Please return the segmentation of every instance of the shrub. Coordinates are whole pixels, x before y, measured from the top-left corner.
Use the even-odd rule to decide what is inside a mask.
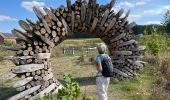
[[[157,55],[160,51],[160,44],[158,38],[158,34],[156,32],[152,32],[152,33],[148,42],[148,46],[151,53],[155,55]]]
[[[58,91],[58,99],[63,100],[77,100],[77,99],[80,95],[80,87],[78,83],[71,78],[71,75],[67,74],[66,75],[65,73],[64,78],[65,83],[63,88]]]
[[[14,40],[6,39],[4,41],[4,45],[6,46],[10,46],[16,43],[15,42]]]

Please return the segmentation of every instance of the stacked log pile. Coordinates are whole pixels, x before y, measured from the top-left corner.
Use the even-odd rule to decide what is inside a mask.
[[[51,53],[53,47],[56,46],[69,37],[73,35],[81,32],[85,32],[90,34],[94,34],[105,42],[108,47],[113,63],[114,67],[114,72],[115,78],[121,80],[125,79],[130,78],[136,75],[136,71],[143,67],[146,62],[138,61],[140,57],[140,52],[138,48],[137,42],[133,38],[131,28],[135,27],[135,23],[130,23],[127,19],[130,12],[129,10],[123,17],[124,10],[120,9],[116,14],[112,8],[116,0],[112,0],[109,4],[103,5],[96,4],[96,0],[90,0],[87,2],[84,0],[76,0],[74,4],[71,5],[71,0],[66,0],[67,4],[67,7],[61,6],[57,9],[51,8],[43,8],[45,14],[38,8],[34,7],[33,10],[38,18],[39,20],[35,22],[27,18],[26,21],[20,20],[19,24],[25,31],[23,32],[17,29],[13,29],[12,32],[14,34],[18,37],[17,40],[17,47],[12,47],[7,49],[16,51],[16,55],[12,57],[7,58],[13,61],[16,66],[11,70],[13,74],[23,79],[15,83],[13,87],[18,91],[20,91],[20,93],[8,99],[13,100],[26,98],[30,98],[34,99],[46,93],[53,92],[53,91],[57,92],[58,89],[62,87],[60,83],[53,77],[52,69],[50,67],[50,62],[49,60]]]

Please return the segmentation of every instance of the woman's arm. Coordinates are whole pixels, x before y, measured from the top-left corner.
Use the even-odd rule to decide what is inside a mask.
[[[100,72],[102,72],[102,66],[101,62],[96,62],[97,66],[97,70]]]

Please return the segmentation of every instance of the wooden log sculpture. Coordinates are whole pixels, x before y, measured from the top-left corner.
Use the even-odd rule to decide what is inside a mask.
[[[26,31],[24,32],[17,29],[13,29],[12,32],[14,34],[18,37],[17,40],[18,47],[7,48],[16,52],[16,55],[5,59],[13,61],[16,66],[11,70],[10,74],[4,76],[10,76],[10,78],[17,76],[23,79],[19,81],[13,86],[20,93],[8,99],[9,100],[23,99],[30,98],[34,99],[46,93],[53,92],[57,92],[62,86],[53,76],[49,61],[51,52],[53,47],[56,46],[69,37],[75,33],[82,32],[93,34],[97,37],[104,41],[108,47],[110,55],[112,59],[114,67],[114,77],[120,80],[127,79],[132,77],[136,75],[137,70],[143,67],[144,63],[140,61],[137,61],[140,56],[140,52],[138,48],[137,42],[133,38],[131,28],[135,27],[135,23],[130,23],[127,20],[130,10],[123,17],[123,8],[116,14],[112,8],[115,2],[116,1],[112,0],[109,4],[103,6],[96,3],[96,0],[89,0],[88,4],[85,0],[76,0],[74,4],[71,5],[71,0],[66,0],[67,4],[67,7],[62,6],[56,9],[50,8],[46,8],[42,9],[47,13],[42,13],[40,9],[36,7],[32,8],[39,20],[35,22],[27,18],[26,21],[19,20],[19,25]]]

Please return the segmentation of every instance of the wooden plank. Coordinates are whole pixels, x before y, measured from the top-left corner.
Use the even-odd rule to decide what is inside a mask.
[[[7,99],[8,100],[17,100],[22,98],[34,92],[40,88],[42,86],[40,85],[33,87],[25,91],[19,93]]]
[[[39,97],[43,97],[45,93],[47,93],[51,92],[54,88],[55,90],[56,84],[54,83],[52,84],[39,93],[31,98],[29,99],[34,100],[35,100]]]
[[[132,53],[132,51],[112,51],[113,54],[122,55],[131,55]]]
[[[71,0],[66,0],[67,4],[67,7],[70,14],[72,13],[71,6]]]
[[[90,30],[90,33],[95,29],[98,21],[98,18],[95,17],[93,21],[92,26]]]
[[[50,9],[43,7],[45,8],[43,8],[45,12],[49,15],[49,17],[55,21],[58,21],[58,19],[50,10]]]
[[[28,77],[24,79],[16,82],[13,86],[13,88],[21,87],[22,86],[28,83],[33,80],[33,77]]]
[[[123,33],[114,38],[109,41],[112,42],[112,43],[124,37],[125,37],[126,33]]]
[[[23,65],[17,66],[14,68],[12,70],[13,73],[19,73],[32,72],[37,70],[42,69],[44,68],[44,64],[26,64],[28,65]]]
[[[116,20],[114,17],[110,22],[107,28],[106,29],[103,34],[107,33],[112,27],[113,29],[114,23],[115,25]]]
[[[74,24],[75,16],[73,11],[72,10],[71,17],[71,29],[73,33],[74,31]]]
[[[44,77],[43,78],[44,81],[48,81],[49,79],[53,78],[54,74],[53,76],[53,73],[51,73],[49,74]]]
[[[55,46],[53,42],[52,42],[47,38],[42,35],[41,34],[39,31],[36,31],[35,34],[39,36],[41,39],[43,41],[50,46],[53,47]]]
[[[103,25],[106,21],[110,11],[109,10],[108,8],[104,13],[104,15],[102,19],[100,27],[104,26]]]
[[[86,14],[86,7],[84,1],[81,6],[81,21],[84,22]]]
[[[118,45],[118,47],[127,46],[125,45],[130,45],[136,42],[136,41],[132,39],[132,40],[121,43],[123,44]]]
[[[29,32],[31,31],[30,27],[25,21],[21,20],[19,20],[19,25],[25,30]]]
[[[16,74],[15,74],[10,71],[10,72],[5,73],[4,75],[0,76],[0,79],[1,81],[6,80],[12,79],[12,78],[16,77]]]
[[[35,58],[38,59],[49,59],[51,55],[51,53],[39,53],[32,56]]]

